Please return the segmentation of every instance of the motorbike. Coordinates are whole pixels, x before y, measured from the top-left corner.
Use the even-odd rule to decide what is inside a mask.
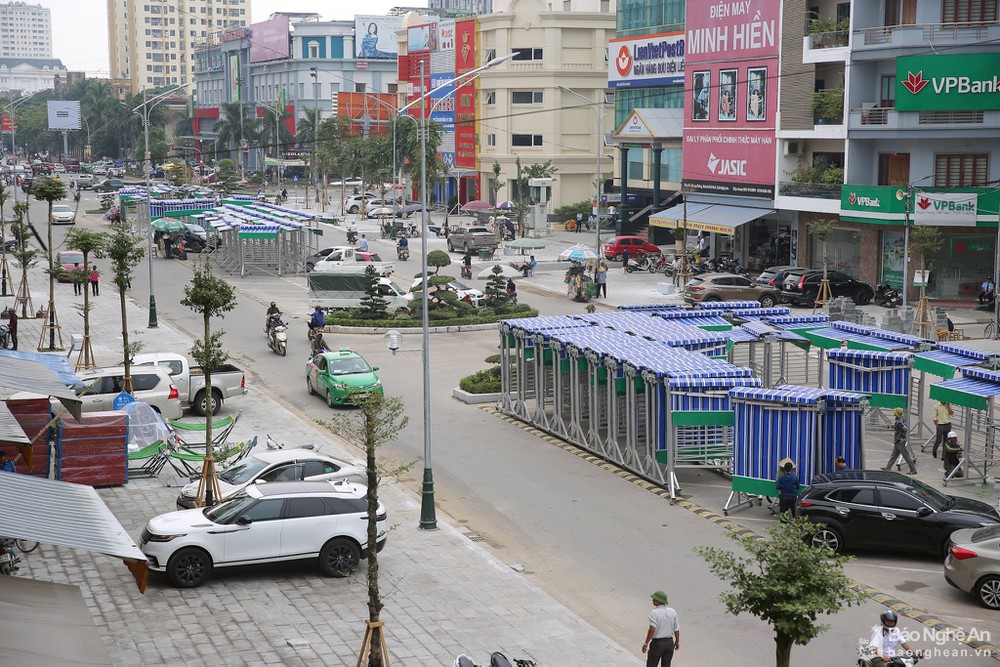
[[[405,261],[409,259],[409,251],[408,247],[403,247],[397,246],[397,258],[401,261]]]
[[[357,231],[350,231],[350,229],[347,233],[347,242],[352,245],[356,244],[358,239]]]
[[[922,658],[926,660],[929,657],[917,652],[912,654],[904,656],[897,656],[886,662],[887,667],[914,667]],[[866,640],[859,646],[858,653],[859,657],[857,663],[857,667],[871,667],[874,653]]]
[[[15,540],[8,538],[0,539],[0,574],[5,575],[12,575],[19,570],[20,558],[16,555],[15,548]]]
[[[461,278],[472,279],[472,274],[471,267],[463,263],[461,266]]]
[[[536,662],[529,659],[515,659],[511,661],[502,652],[493,652],[490,657],[489,667],[536,667]],[[481,667],[465,654],[458,655],[453,663],[453,667]]]
[[[287,325],[282,322],[266,330],[267,342],[270,349],[274,352],[282,356],[286,356],[287,348]]]
[[[902,297],[900,291],[892,287],[886,282],[881,282],[877,284],[874,297],[875,304],[881,306],[889,308],[894,308],[902,305]]]

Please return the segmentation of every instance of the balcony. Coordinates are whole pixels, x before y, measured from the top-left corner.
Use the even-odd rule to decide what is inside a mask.
[[[781,181],[779,184],[779,195],[817,199],[840,199],[841,184],[834,185],[823,183],[812,183]]]
[[[994,126],[1000,122],[1000,112],[996,111],[972,110],[897,112],[894,108],[877,106],[865,102],[861,109],[851,109],[849,113],[849,130],[879,129],[902,130],[916,130],[947,127],[961,127],[990,125]]]
[[[850,33],[846,30],[834,30],[836,31],[805,35],[803,43],[803,63],[845,62],[850,55],[849,42]]]
[[[854,58],[864,58],[864,51],[881,51],[895,49],[927,48],[927,44],[934,44],[935,48],[946,49],[952,46],[967,46],[971,44],[989,42],[1000,39],[1000,24],[996,23],[985,24],[979,23],[943,23],[939,24],[920,24],[872,27],[854,31],[852,42]],[[871,53],[870,58],[885,58],[884,54]]]

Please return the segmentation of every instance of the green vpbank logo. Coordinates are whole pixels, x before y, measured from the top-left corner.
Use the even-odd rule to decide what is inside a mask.
[[[904,57],[897,59],[897,78],[896,111],[973,110],[1000,109],[1000,57],[1000,53],[971,54]]]

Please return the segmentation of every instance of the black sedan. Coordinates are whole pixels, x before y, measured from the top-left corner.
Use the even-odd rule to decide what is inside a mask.
[[[115,192],[125,187],[125,183],[119,179],[106,179],[93,186],[93,192]]]
[[[798,515],[818,524],[818,530],[813,534],[812,543],[825,545],[836,551],[848,548],[926,553],[938,556],[946,555],[951,534],[956,530],[1000,523],[1000,516],[996,508],[976,500],[947,495],[911,477],[894,472],[864,470],[818,475],[800,495],[796,504]]]
[[[817,298],[824,272],[820,270],[810,270],[802,272],[791,272],[787,274],[781,287],[781,300],[799,306],[811,306]],[[869,303],[874,296],[874,291],[869,284],[858,281],[844,273],[837,271],[828,271],[827,274],[832,298],[843,296],[851,299],[860,306]]]

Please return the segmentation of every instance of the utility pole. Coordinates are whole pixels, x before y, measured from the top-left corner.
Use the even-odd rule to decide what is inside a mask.
[[[310,67],[310,73],[314,80],[314,111],[313,134],[313,154],[311,179],[315,192],[315,202],[319,204],[318,171],[318,138],[319,110],[318,105],[319,97],[318,70],[316,66]]]

